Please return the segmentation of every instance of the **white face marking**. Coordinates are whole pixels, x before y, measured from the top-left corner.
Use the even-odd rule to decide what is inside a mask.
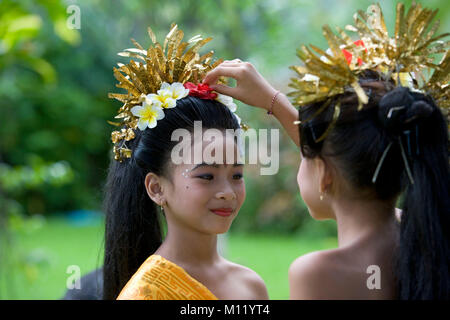
[[[185,170],[186,171],[182,172],[182,176],[186,178],[188,178],[188,173],[189,169],[185,169]]]

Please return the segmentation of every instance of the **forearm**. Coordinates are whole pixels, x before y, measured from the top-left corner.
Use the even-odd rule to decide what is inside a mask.
[[[273,114],[281,124],[295,144],[298,146],[300,145],[299,136],[299,129],[297,124],[293,123],[298,120],[298,112],[296,108],[292,105],[288,99],[284,94],[280,93],[277,97],[274,103],[272,110]]]

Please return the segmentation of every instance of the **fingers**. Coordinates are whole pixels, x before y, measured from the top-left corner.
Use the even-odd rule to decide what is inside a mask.
[[[217,82],[218,78],[222,76],[229,77],[233,78],[237,80],[242,70],[238,70],[248,64],[239,59],[235,59],[233,60],[226,60],[213,70],[208,73],[205,77],[202,82],[208,84],[214,84]],[[225,68],[233,69],[231,70],[226,70]]]
[[[239,79],[242,71],[241,70],[239,66],[228,66],[220,65],[208,73],[203,80],[203,83],[209,84],[215,84],[217,81],[220,76],[230,77],[237,80]]]
[[[238,59],[235,59],[231,60],[226,60],[222,63],[224,64],[231,63],[242,63],[242,60]]]
[[[243,64],[242,63],[234,62],[224,62],[217,66],[220,67],[241,67]]]

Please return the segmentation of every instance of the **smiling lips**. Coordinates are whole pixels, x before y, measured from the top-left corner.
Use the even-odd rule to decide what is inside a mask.
[[[231,208],[218,208],[216,209],[211,209],[210,211],[217,215],[225,217],[229,216],[233,213],[233,209]]]

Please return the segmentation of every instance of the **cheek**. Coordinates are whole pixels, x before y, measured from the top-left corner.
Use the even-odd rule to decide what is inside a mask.
[[[302,195],[303,197],[303,194],[306,190],[310,184],[307,170],[306,165],[306,161],[304,160],[302,160],[300,164],[297,176],[297,181],[299,188],[300,192]]]
[[[174,178],[174,187],[169,192],[171,200],[172,205],[172,209],[178,212],[179,211],[189,212],[193,211],[197,212],[196,206],[202,205],[203,200],[208,190],[203,187],[201,183],[190,178],[181,175]]]
[[[201,202],[203,198],[208,197],[208,188],[201,184],[196,181],[187,180],[182,183],[178,189],[180,191],[174,193],[175,197],[187,205],[191,203],[195,204]]]
[[[240,185],[235,188],[235,192],[238,203],[239,208],[240,208],[245,200],[246,196],[246,191],[245,184],[243,181]]]
[[[301,196],[303,200],[308,207],[308,208],[313,209],[316,205],[317,200],[318,196],[318,188],[315,187],[315,179],[313,179],[314,175],[311,167],[310,169],[307,163],[307,160],[303,159],[301,163],[299,169],[297,177],[297,181],[299,186]]]
[[[174,189],[170,197],[171,199],[170,208],[174,221],[181,221],[183,224],[192,228],[196,228],[202,224],[201,221],[205,211],[200,209],[207,206],[208,195],[205,193],[209,192],[203,188],[199,184],[194,181],[186,179],[186,181],[179,182]]]

